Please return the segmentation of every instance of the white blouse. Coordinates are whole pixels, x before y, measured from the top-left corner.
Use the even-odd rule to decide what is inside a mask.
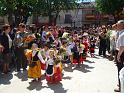
[[[12,40],[9,35],[8,33],[7,35],[9,42],[9,48],[13,47],[12,46]]]

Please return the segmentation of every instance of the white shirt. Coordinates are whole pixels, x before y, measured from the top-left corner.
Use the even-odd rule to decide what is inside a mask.
[[[124,46],[124,30],[119,36],[117,40],[116,47],[117,48],[119,49],[121,46]]]
[[[71,49],[72,49],[70,45],[68,47],[67,45],[66,52],[68,56],[72,55]]]
[[[46,41],[46,37],[45,39],[46,35],[46,31],[43,31],[42,34],[42,40],[45,41]]]
[[[9,35],[8,33],[7,35],[9,42],[9,48],[13,47],[12,46],[12,40]]]
[[[50,57],[47,61],[47,66],[49,64],[50,65],[54,65],[54,60],[51,58]]]
[[[124,67],[120,70],[119,75],[121,87],[121,93],[124,93]]]

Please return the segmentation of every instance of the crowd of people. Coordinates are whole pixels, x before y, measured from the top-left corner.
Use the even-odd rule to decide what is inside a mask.
[[[75,67],[80,67],[80,66],[86,59],[89,53],[90,57],[94,57],[95,48],[98,47],[99,49],[99,56],[101,56],[105,58],[109,58],[109,60],[114,60],[117,64],[118,72],[118,76],[119,80],[118,89],[115,89],[115,91],[122,91],[124,90],[123,81],[123,71],[124,49],[124,20],[120,20],[115,24],[111,26],[112,25],[102,26],[104,25],[97,27],[98,26],[93,26],[86,28],[81,28],[77,30],[76,29],[74,30],[70,28],[66,27],[52,26],[42,26],[37,28],[34,24],[27,26],[21,22],[17,28],[12,29],[10,25],[9,24],[5,24],[0,35],[0,65],[1,71],[0,73],[6,74],[10,72],[12,67],[16,68],[17,73],[18,72],[27,70],[28,72],[28,76],[29,78],[33,78],[33,81],[40,81],[42,76],[42,74],[45,74],[47,82],[50,83],[57,83],[61,81],[62,79],[62,73],[66,63],[68,66],[72,65]],[[42,73],[44,69],[45,73],[43,73]]]

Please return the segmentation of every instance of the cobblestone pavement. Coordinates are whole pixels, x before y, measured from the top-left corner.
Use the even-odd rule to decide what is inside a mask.
[[[65,68],[64,69],[63,73],[63,78],[60,84],[47,84],[47,83],[44,76],[42,76],[42,78],[41,82],[32,82],[30,81],[32,80],[27,78],[27,73],[26,71],[18,73],[14,71],[11,73],[7,75],[0,75],[0,93],[114,93],[114,89],[117,84],[117,70],[116,66],[113,61],[108,61],[108,59],[103,58],[96,55],[95,56],[94,58],[88,58],[80,68],[69,67]]]

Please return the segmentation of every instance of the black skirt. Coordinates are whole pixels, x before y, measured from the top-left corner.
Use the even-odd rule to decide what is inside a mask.
[[[49,65],[48,63],[48,66],[46,70],[46,74],[50,76],[54,75],[53,74],[53,65]]]

